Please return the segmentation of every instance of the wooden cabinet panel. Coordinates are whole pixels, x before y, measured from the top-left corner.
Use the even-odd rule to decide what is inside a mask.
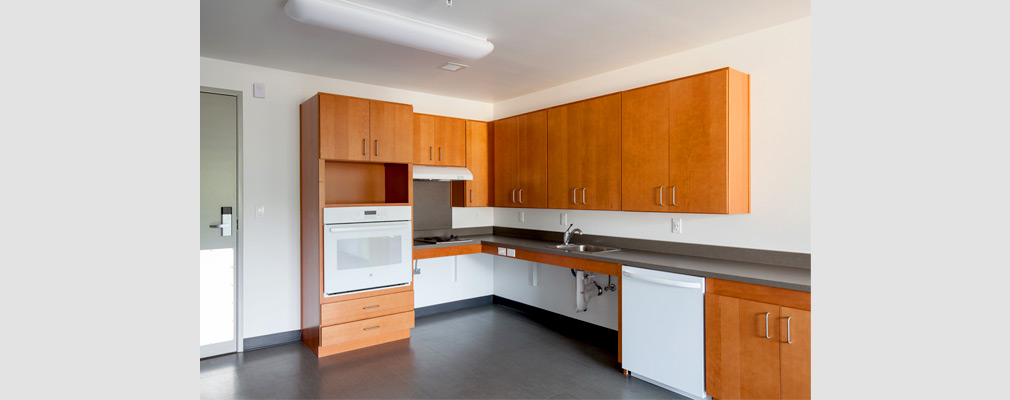
[[[414,291],[403,292],[383,295],[325,304],[321,305],[322,320],[321,325],[326,326],[345,323],[387,315],[412,311],[414,307]]]
[[[370,113],[369,100],[329,94],[319,93],[319,158],[334,160],[362,161],[369,160],[368,150],[370,146],[367,142],[369,138],[369,123]]]
[[[413,142],[414,163],[422,165],[434,165],[434,116],[421,114],[414,114],[413,120],[414,128],[414,144]]]
[[[370,151],[370,160],[375,161],[399,163],[410,163],[413,159],[413,109],[411,105],[376,101],[370,101],[370,143],[372,147]]]
[[[520,207],[515,198],[515,193],[519,185],[519,174],[518,123],[519,117],[511,117],[494,122],[493,149],[494,147],[493,168],[494,181],[493,185],[494,207]]]
[[[583,204],[578,208],[597,210],[621,210],[622,150],[621,126],[622,122],[621,113],[622,97],[621,92],[583,102],[583,122],[580,158],[581,169],[576,169],[582,190],[578,194],[578,200]]]
[[[742,122],[741,118],[749,118],[749,79],[745,74],[729,69],[715,71],[673,81],[670,85],[670,211],[698,213],[749,213],[749,122]]]
[[[539,111],[519,116],[517,121],[518,135],[518,168],[519,172],[518,187],[521,191],[516,194],[520,207],[531,208],[547,208],[547,110]]]
[[[454,118],[434,116],[435,147],[434,156],[436,165],[445,166],[455,166],[464,167],[466,164],[465,143],[466,145],[465,132],[465,120]]]
[[[321,329],[321,346],[329,346],[341,343],[353,341],[371,337],[377,337],[392,332],[410,329],[414,327],[414,311],[407,312],[347,323],[323,327]]]
[[[779,347],[779,306],[718,295],[705,294],[706,366],[706,392],[713,397],[720,399],[781,399],[779,375],[780,368]]]
[[[549,151],[548,174],[548,206],[552,208],[573,209],[619,210],[621,194],[621,93],[610,95],[548,109],[548,147]]]
[[[625,211],[643,211],[660,212],[669,211],[668,201],[660,199],[660,187],[669,183],[669,139],[670,93],[669,82],[622,92],[621,201],[621,209]]]
[[[782,399],[811,399],[811,312],[787,307],[780,307],[780,332],[784,332],[779,336],[781,367],[781,393]]]
[[[473,181],[465,181],[464,200],[464,205],[470,207],[489,207],[489,145],[488,126],[487,122],[471,121],[466,121],[466,166],[474,176]]]
[[[582,147],[578,141],[582,139],[582,123],[585,108],[581,102],[548,109],[548,167],[548,207],[556,209],[576,209],[581,206],[577,196],[581,183],[579,179],[582,166]]]

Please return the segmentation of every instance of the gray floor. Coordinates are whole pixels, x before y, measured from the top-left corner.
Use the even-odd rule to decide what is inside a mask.
[[[411,340],[404,340],[319,359],[300,342],[214,358],[201,361],[201,398],[208,399],[382,398],[451,399],[477,398],[578,399],[629,398],[683,399],[676,394],[635,378],[625,378],[616,359],[616,344],[594,344],[592,339],[551,329],[532,319],[526,314],[501,305],[488,305],[417,319]]]

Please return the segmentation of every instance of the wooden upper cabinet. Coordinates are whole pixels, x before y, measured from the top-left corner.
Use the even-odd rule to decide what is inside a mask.
[[[804,310],[786,307],[780,307],[779,332],[783,332],[779,337],[781,365],[781,395],[783,399],[811,399],[811,312]]]
[[[319,158],[334,160],[361,161],[366,161],[370,159],[368,152],[369,126],[370,111],[369,100],[323,93],[319,93],[316,97],[318,102],[319,122]],[[313,100],[311,99],[305,104],[311,107]]]
[[[413,107],[410,105],[377,101],[372,100],[370,104],[370,160],[375,161],[398,163],[411,163],[413,159]]]
[[[516,197],[519,207],[532,208],[547,208],[547,148],[548,144],[547,129],[547,110],[539,111],[519,116],[517,121],[518,139],[518,183]]]
[[[580,183],[578,179],[582,167],[581,158],[582,146],[577,142],[582,136],[581,130],[582,126],[581,121],[584,108],[582,103],[574,103],[548,109],[548,207],[556,209],[577,209],[580,203],[577,197]]]
[[[548,147],[549,151],[548,172],[548,204],[550,208],[608,210],[619,210],[621,202],[621,93],[605,96],[548,109]]]
[[[626,211],[669,212],[669,201],[663,199],[667,193],[663,191],[669,181],[669,141],[670,91],[669,82],[622,92],[622,113],[621,209]]]
[[[621,116],[622,100],[621,92],[581,102],[584,106],[582,135],[580,157],[582,166],[578,169],[580,189],[577,198],[581,204],[579,208],[595,210],[621,210],[622,152],[622,120]]]
[[[670,148],[670,172],[669,189],[666,193],[671,212],[736,214],[750,212],[749,141],[749,75],[725,67],[719,70],[676,80],[670,82]]]
[[[415,164],[428,165],[434,165],[434,116],[422,114],[414,114],[413,121],[414,126],[413,159]]]
[[[452,203],[454,207],[486,207],[490,205],[489,197],[490,187],[489,142],[488,123],[468,120],[465,124],[466,160],[465,165],[473,175],[473,180],[467,181],[452,181]]]
[[[519,139],[518,123],[519,117],[512,117],[493,122],[493,135],[492,139],[494,152],[493,161],[493,203],[495,207],[520,207],[515,195],[519,185],[519,151],[518,147]]]
[[[462,119],[436,116],[434,122],[435,142],[436,152],[435,150],[436,165],[466,167],[466,140],[465,136],[466,126],[466,121]]]
[[[779,324],[779,306],[765,303],[718,295],[705,294],[706,393],[714,398],[721,399],[779,399],[783,396],[780,389]]]
[[[466,142],[465,138],[466,120],[448,117],[420,114],[414,114],[414,132],[413,159],[415,164],[438,166],[453,166],[464,167],[466,163]]]

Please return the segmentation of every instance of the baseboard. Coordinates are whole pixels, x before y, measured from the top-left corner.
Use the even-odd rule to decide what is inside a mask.
[[[616,353],[619,341],[618,331],[580,320],[513,300],[494,295],[493,302],[513,309],[523,313],[535,321],[567,336],[577,338],[595,344],[602,348],[613,349]]]
[[[301,341],[301,330],[294,330],[292,331],[282,332],[278,333],[254,337],[244,339],[243,341],[244,351],[248,351],[268,347],[294,342]]]
[[[419,308],[415,308],[415,319],[422,317],[474,307],[485,305],[493,303],[493,296],[490,295],[461,300],[429,306]]]

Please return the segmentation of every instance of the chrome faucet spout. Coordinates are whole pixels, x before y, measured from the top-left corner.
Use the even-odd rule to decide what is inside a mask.
[[[570,224],[568,228],[565,231],[563,237],[563,241],[564,245],[568,245],[572,234],[577,234],[581,235],[583,234],[582,230],[578,228],[573,229],[571,228],[575,225],[574,224]]]

